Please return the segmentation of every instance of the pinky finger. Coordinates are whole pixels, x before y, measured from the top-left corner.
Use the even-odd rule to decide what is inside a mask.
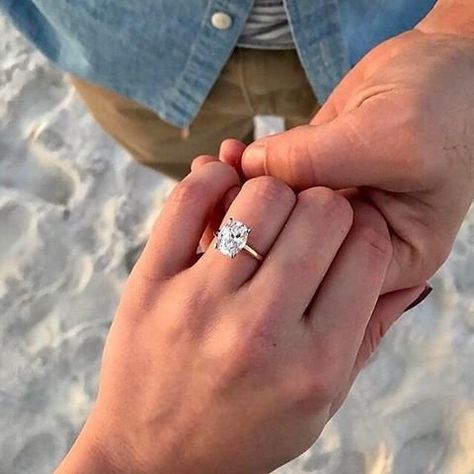
[[[365,334],[356,359],[348,384],[335,400],[332,405],[331,410],[331,416],[339,409],[347,395],[351,386],[358,375],[380,344],[383,338],[394,323],[407,311],[420,303],[431,293],[432,289],[429,285],[424,284],[419,286],[408,289],[396,291],[380,297],[369,322],[366,328]]]

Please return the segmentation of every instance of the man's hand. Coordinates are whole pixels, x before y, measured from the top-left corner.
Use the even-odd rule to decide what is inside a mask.
[[[386,222],[372,206],[354,203],[355,213],[344,197],[326,188],[313,188],[296,195],[288,186],[275,178],[265,177],[247,181],[232,202],[227,214],[253,227],[250,244],[266,257],[261,264],[244,253],[231,260],[210,246],[200,259],[195,254],[213,208],[240,182],[233,168],[219,162],[204,163],[200,165],[174,190],[128,282],[105,345],[98,400],[82,432],[57,473],[212,473],[267,473],[309,448],[345,397],[355,377],[390,325],[422,291],[425,285],[378,298],[392,252]]]
[[[410,287],[428,279],[438,269],[449,253],[453,240],[474,196],[474,9],[471,2],[448,0],[440,3],[430,16],[417,29],[383,43],[368,54],[344,79],[309,125],[260,140],[249,146],[243,156],[241,165],[245,175],[249,178],[261,175],[270,175],[281,178],[293,187],[301,189],[321,184],[336,189],[357,187],[383,215],[390,228],[394,253],[383,291]],[[444,22],[457,20],[458,30]],[[464,5],[464,10],[453,9],[456,3]]]

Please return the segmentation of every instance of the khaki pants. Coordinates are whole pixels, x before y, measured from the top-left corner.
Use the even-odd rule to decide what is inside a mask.
[[[253,119],[256,114],[284,116],[286,129],[308,122],[319,107],[295,51],[263,51],[237,48],[226,65],[199,113],[186,134],[180,129],[166,123],[153,112],[130,100],[101,87],[73,77],[72,82],[96,119],[103,128],[131,153],[133,157],[141,163],[178,179],[183,177],[189,172],[191,160],[198,155],[205,154],[216,155],[221,141],[232,136],[249,144],[253,139]]]

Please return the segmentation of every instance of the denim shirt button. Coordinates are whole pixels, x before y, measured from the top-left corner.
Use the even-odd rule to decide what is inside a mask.
[[[211,23],[214,28],[221,30],[226,30],[230,28],[232,24],[232,20],[231,16],[226,13],[222,12],[216,12],[212,15],[211,19]]]

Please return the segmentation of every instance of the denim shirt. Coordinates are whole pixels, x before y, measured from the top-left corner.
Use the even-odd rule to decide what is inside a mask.
[[[154,111],[163,119],[178,127],[186,127],[192,122],[232,52],[242,31],[253,4],[253,0],[141,0],[135,1],[113,0],[0,0],[0,6],[29,40],[39,48],[52,62],[65,71],[106,87],[134,100]],[[434,6],[435,0],[284,0],[298,54],[315,94],[322,103],[347,71],[370,49],[385,39],[413,27]],[[227,21],[223,27],[212,20],[216,13],[224,13]]]

